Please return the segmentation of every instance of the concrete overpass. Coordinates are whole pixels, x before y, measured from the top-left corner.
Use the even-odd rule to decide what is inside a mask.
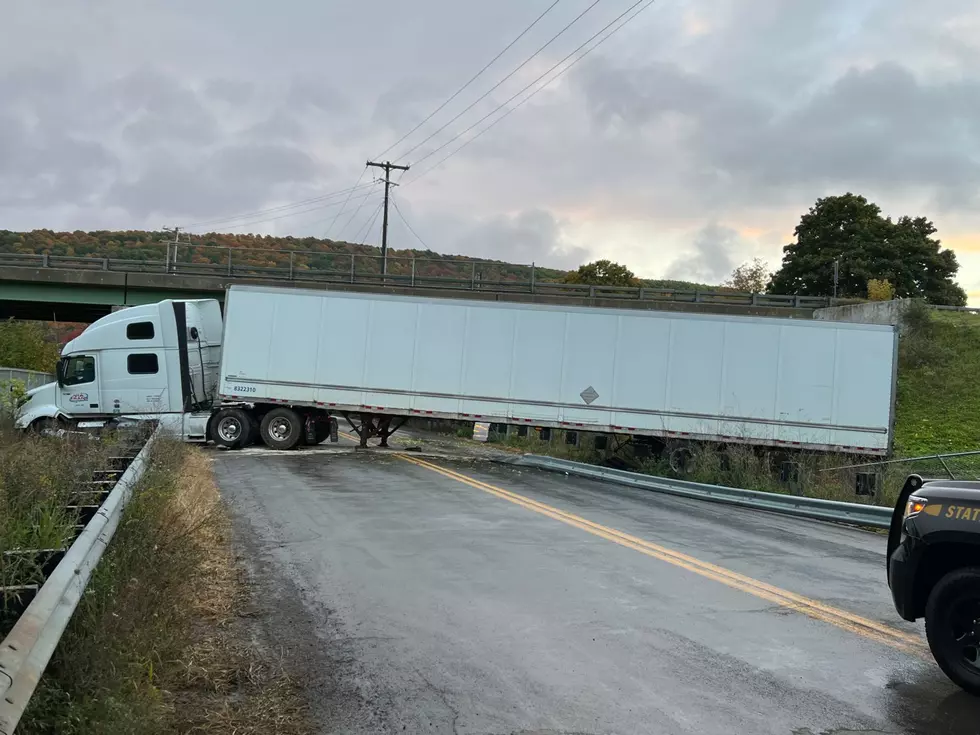
[[[118,307],[155,302],[167,298],[223,298],[226,287],[232,284],[261,284],[274,286],[423,295],[437,297],[638,309],[651,309],[812,319],[814,309],[830,305],[827,298],[722,292],[594,286],[534,281],[533,271],[529,281],[484,282],[474,277],[467,279],[415,275],[414,263],[411,276],[390,274],[383,280],[377,272],[317,271],[192,263],[174,263],[24,254],[0,254],[0,317],[78,322],[91,322]]]

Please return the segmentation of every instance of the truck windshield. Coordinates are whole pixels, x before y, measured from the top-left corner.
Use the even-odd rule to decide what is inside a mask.
[[[89,383],[95,381],[95,361],[93,356],[78,355],[66,358],[63,370],[63,384],[67,386]]]

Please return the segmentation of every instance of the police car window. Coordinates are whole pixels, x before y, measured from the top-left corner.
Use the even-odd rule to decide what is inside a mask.
[[[95,361],[93,356],[74,356],[69,359],[65,370],[64,385],[78,385],[93,382],[95,379]]]

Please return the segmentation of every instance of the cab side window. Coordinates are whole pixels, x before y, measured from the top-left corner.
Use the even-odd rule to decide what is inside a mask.
[[[65,367],[63,385],[70,386],[90,383],[95,380],[95,358],[91,356],[78,355],[69,358]]]
[[[154,326],[152,322],[134,322],[127,325],[127,338],[131,340],[148,340],[154,338]]]
[[[130,354],[127,358],[127,365],[128,373],[135,375],[154,374],[158,373],[159,367],[157,354],[152,353],[144,354]]]

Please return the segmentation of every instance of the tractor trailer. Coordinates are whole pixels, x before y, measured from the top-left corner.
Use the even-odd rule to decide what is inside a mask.
[[[125,417],[159,419],[189,441],[211,441],[233,449],[257,440],[281,450],[335,436],[338,416],[348,420],[363,442],[375,435],[383,442],[406,418],[427,417],[646,437],[666,451],[698,441],[873,455],[886,455],[891,445],[898,333],[890,326],[808,320],[548,305],[235,285],[226,291],[223,316],[218,300],[170,300],[122,309],[98,320],[64,347],[55,382],[30,391],[17,419],[21,428],[90,425]]]

